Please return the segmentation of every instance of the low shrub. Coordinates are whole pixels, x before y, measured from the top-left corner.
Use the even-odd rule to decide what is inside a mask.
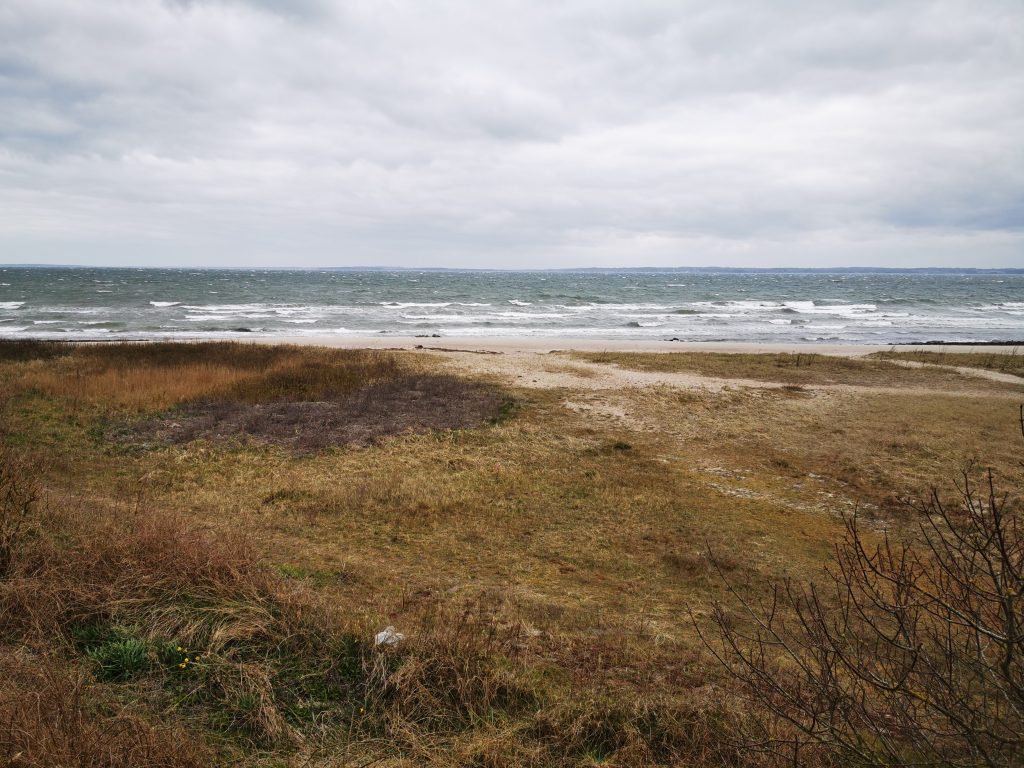
[[[842,765],[1019,767],[1024,748],[1024,519],[1019,499],[997,492],[991,471],[979,486],[967,471],[959,484],[959,503],[947,505],[937,492],[915,508],[921,526],[916,539],[901,542],[862,531],[855,516],[848,519],[845,540],[837,547],[836,564],[821,583],[800,584],[786,580],[763,601],[752,601],[732,590],[745,609],[738,622],[720,605],[714,613],[714,632],[704,634],[708,647],[750,695],[755,716],[746,744],[750,750],[766,750],[788,764],[800,764],[823,752]]]

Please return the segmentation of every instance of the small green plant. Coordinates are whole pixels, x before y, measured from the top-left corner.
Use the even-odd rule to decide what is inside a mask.
[[[106,681],[117,681],[126,680],[149,671],[151,664],[148,645],[142,639],[135,637],[125,637],[108,641],[87,650],[87,656],[95,664],[97,678]]]

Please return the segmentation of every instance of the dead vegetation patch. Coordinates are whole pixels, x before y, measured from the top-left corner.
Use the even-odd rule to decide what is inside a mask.
[[[101,431],[108,440],[127,445],[177,444],[203,439],[215,442],[242,440],[281,446],[303,455],[340,445],[367,445],[392,435],[478,427],[499,418],[509,408],[510,400],[497,386],[424,369],[422,362],[387,351],[245,344],[234,342],[188,343],[124,343],[95,345],[37,342],[12,342],[0,346],[0,380],[9,395],[48,401],[60,408],[107,424]]]
[[[243,439],[285,447],[300,453],[310,453],[334,446],[366,446],[393,435],[477,427],[497,419],[508,406],[508,398],[495,388],[450,376],[422,374],[401,376],[376,382],[329,400],[309,401],[278,400],[254,403],[236,399],[205,400],[180,407],[160,416],[120,429],[113,433],[116,440],[131,443],[163,443],[178,444],[200,439],[216,442]]]

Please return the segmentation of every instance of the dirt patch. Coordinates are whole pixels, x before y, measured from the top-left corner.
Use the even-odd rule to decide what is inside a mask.
[[[241,439],[283,446],[301,454],[312,453],[332,446],[372,444],[382,438],[398,434],[472,428],[495,420],[509,407],[510,399],[496,387],[451,376],[422,374],[402,376],[374,383],[327,401],[275,401],[255,404],[232,400],[201,401],[177,408],[158,417],[110,432],[111,439],[130,444],[178,444],[200,439],[218,442]]]

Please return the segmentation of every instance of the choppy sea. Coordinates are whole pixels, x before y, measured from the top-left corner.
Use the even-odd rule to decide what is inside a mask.
[[[109,339],[356,335],[518,337],[577,337],[654,340],[887,343],[1018,341],[1024,339],[1024,274],[774,272],[732,273],[672,271],[581,272],[226,270],[0,267],[0,338]]]

